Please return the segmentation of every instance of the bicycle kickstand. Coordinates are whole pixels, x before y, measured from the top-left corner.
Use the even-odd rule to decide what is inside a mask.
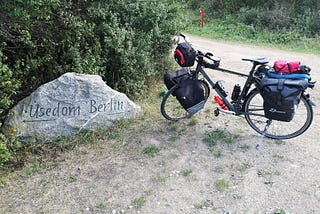
[[[216,108],[214,111],[214,116],[217,116],[215,117],[219,116],[220,112],[219,108]]]

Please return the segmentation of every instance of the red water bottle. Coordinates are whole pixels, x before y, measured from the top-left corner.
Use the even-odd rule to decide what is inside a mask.
[[[214,99],[217,104],[219,104],[220,107],[224,110],[229,110],[228,106],[226,105],[220,96],[214,96]]]

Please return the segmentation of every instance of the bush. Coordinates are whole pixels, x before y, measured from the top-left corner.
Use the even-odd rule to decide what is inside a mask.
[[[200,1],[192,0],[188,0],[188,5],[192,10],[204,8],[207,16],[214,18],[224,19],[231,15],[237,21],[261,30],[267,29],[269,31],[280,33],[292,31],[294,32],[298,32],[303,35],[315,38],[320,34],[320,2],[315,0],[282,0],[276,1],[254,0],[227,0],[223,1],[215,0],[204,0]]]
[[[16,79],[12,77],[13,74],[11,69],[5,64],[6,60],[6,58],[0,50],[0,126],[1,124],[1,120],[6,114],[7,109],[12,105],[13,100],[12,96],[16,93],[17,88],[19,87],[19,83]]]
[[[124,0],[115,1],[111,0],[89,1],[57,0],[44,0],[42,1],[5,1],[0,4],[0,44],[0,50],[3,54],[0,66],[4,67],[5,77],[0,76],[2,84],[4,78],[11,80],[11,89],[0,98],[0,102],[5,104],[0,111],[6,111],[12,103],[24,98],[39,86],[56,78],[66,72],[88,73],[101,75],[110,87],[125,93],[129,96],[137,96],[143,92],[149,79],[162,75],[163,71],[158,68],[164,68],[163,64],[168,64],[167,57],[171,49],[171,37],[181,30],[178,5],[172,0],[164,1],[146,1]],[[14,91],[16,94],[13,98]]]
[[[6,145],[6,141],[7,141],[5,137],[5,136],[0,133],[0,169],[2,168],[4,164],[10,160],[12,155]]]
[[[295,18],[295,28],[301,33],[305,34],[310,37],[320,36],[320,9],[318,10],[312,10],[309,8],[305,10],[304,13],[298,14],[297,18]]]

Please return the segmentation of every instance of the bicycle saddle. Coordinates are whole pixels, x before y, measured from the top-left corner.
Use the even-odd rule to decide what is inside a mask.
[[[262,57],[258,58],[244,58],[241,60],[245,61],[249,61],[253,63],[260,64],[262,65],[265,64],[269,63],[269,59],[265,57]]]

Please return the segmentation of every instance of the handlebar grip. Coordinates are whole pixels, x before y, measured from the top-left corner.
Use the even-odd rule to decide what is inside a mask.
[[[183,34],[181,32],[179,36],[184,37],[182,38],[186,39],[186,36]]]

